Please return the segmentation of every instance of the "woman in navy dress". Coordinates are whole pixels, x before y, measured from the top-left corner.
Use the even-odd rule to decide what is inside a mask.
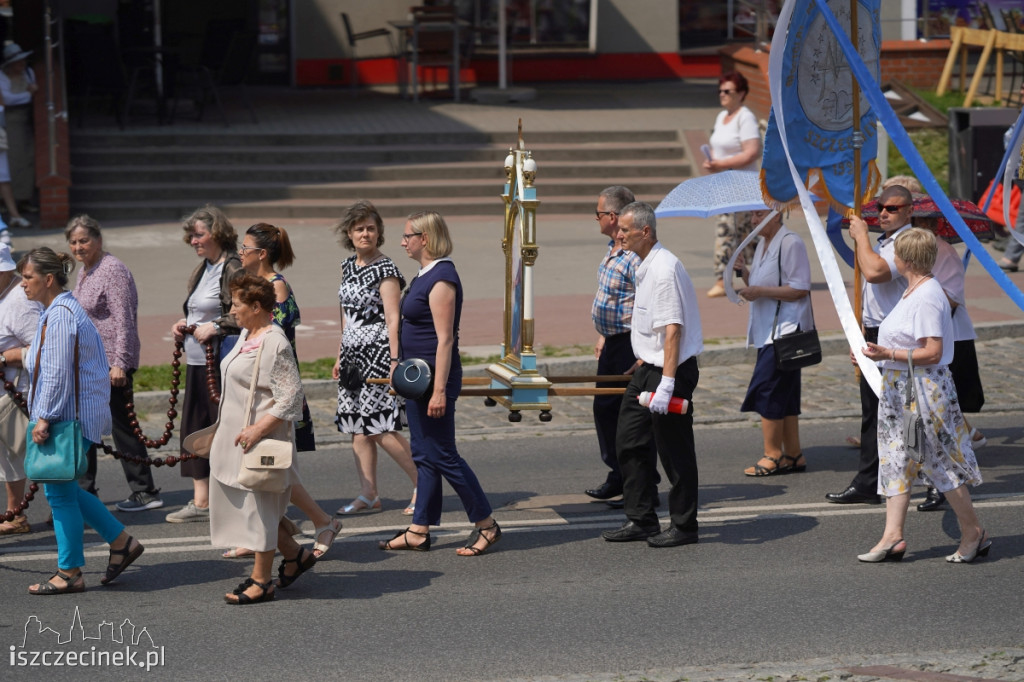
[[[403,358],[422,358],[433,365],[434,384],[431,390],[419,399],[406,401],[406,410],[411,436],[412,455],[418,472],[418,496],[412,525],[378,546],[384,550],[429,550],[431,542],[429,527],[440,523],[442,508],[442,476],[459,496],[469,518],[476,528],[465,546],[456,551],[461,556],[479,556],[500,539],[502,530],[491,515],[492,509],[475,474],[456,449],[454,420],[455,402],[461,388],[462,373],[457,337],[463,299],[461,282],[449,255],[453,248],[445,220],[436,211],[411,214],[406,224],[401,243],[409,256],[420,264],[420,270],[409,286],[402,301],[400,353]]]

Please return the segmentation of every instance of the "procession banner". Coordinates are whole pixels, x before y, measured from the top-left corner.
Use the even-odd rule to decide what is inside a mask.
[[[815,0],[824,18],[840,46],[854,75],[861,86],[861,90],[876,113],[878,120],[889,134],[892,141],[903,156],[910,168],[964,243],[998,285],[1017,306],[1024,310],[1024,294],[1000,267],[965,223],[950,201],[913,144],[894,111],[875,81],[870,69],[861,59],[836,18],[827,8],[837,0]],[[777,87],[773,80],[773,89]]]
[[[784,75],[786,67],[807,61],[812,67],[803,71],[808,78],[816,73],[814,64],[830,66],[817,75],[817,94],[805,90],[804,96],[835,102],[853,91],[853,82],[831,29],[825,26],[822,15],[831,11],[812,8],[812,0],[791,0],[783,6],[771,48],[769,66],[769,77],[773,107],[771,120],[778,123],[768,129],[774,135],[771,150],[767,141],[761,168],[770,168],[776,193],[771,197],[792,197],[779,203],[787,204],[798,201],[803,210],[820,264],[845,335],[864,379],[877,395],[881,391],[881,375],[876,365],[861,353],[866,343],[851,305],[834,250],[805,183],[809,180],[809,165],[798,166],[797,160],[814,159],[820,149],[807,141],[818,139],[813,129],[808,127],[808,102],[802,102],[797,78]],[[878,0],[859,3],[862,30],[858,32],[875,40],[875,59],[877,63]],[[846,196],[852,203],[853,193],[852,161],[837,160],[836,164],[852,172],[832,175],[833,184],[827,188],[833,200],[838,196]],[[850,130],[848,136],[852,136],[852,98],[846,114]],[[835,115],[836,109],[815,115],[820,120]],[[849,0],[831,0],[834,5],[844,4],[849,18]],[[852,159],[852,148],[843,150],[847,160]],[[782,183],[782,170],[789,174],[788,183]],[[769,202],[768,187],[764,185],[766,193],[765,200]],[[766,181],[768,175],[763,170],[762,181]],[[791,116],[790,106],[796,110]]]
[[[799,181],[791,177],[781,144],[779,112],[773,107],[766,134],[762,167],[762,187],[766,203],[777,208],[795,205],[798,201],[796,185],[802,184],[826,199],[839,212],[848,217],[855,204],[855,179],[859,171],[862,202],[873,198],[881,179],[875,161],[877,154],[876,116],[862,94],[860,100],[861,167],[855,170],[854,153],[858,135],[854,119],[854,98],[857,86],[843,53],[825,20],[825,12],[812,0],[795,0],[792,5],[784,49],[780,55],[773,50],[772,57],[782,57],[780,99],[776,100],[786,112],[784,123],[789,143],[788,155],[799,172]],[[881,39],[879,15],[880,0],[860,0],[856,4],[858,11],[858,34],[855,38],[863,60],[876,75]],[[827,4],[847,33],[851,30],[851,0],[829,0]]]

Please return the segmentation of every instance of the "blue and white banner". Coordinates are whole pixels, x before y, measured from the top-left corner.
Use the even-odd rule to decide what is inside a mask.
[[[811,188],[845,216],[855,204],[855,177],[859,170],[862,202],[873,198],[881,178],[874,161],[877,154],[876,116],[864,96],[860,96],[861,169],[854,169],[854,95],[857,91],[857,83],[839,44],[815,0],[795,0],[786,3],[782,13],[790,18],[787,24],[780,19],[776,34],[785,36],[780,77],[780,99],[775,99],[773,87],[773,102],[781,104],[786,113],[784,123],[789,144],[789,154],[798,171],[799,178],[796,183],[790,173],[780,135],[778,113],[773,106],[766,135],[762,164],[762,187],[766,204],[779,208],[799,203],[797,183]],[[857,5],[857,34],[853,39],[864,62],[877,79],[881,39],[879,15],[881,0],[858,0]],[[851,31],[851,0],[828,0],[827,5],[849,35]],[[779,57],[773,41],[772,58]]]
[[[784,66],[800,55],[797,45],[811,50],[820,43],[834,44],[830,28],[817,28],[822,39],[807,43],[807,22],[797,22],[793,17],[798,13],[805,19],[814,0],[787,0],[780,13],[779,28],[774,35],[770,54],[769,77],[773,105],[772,120],[781,122],[775,129],[778,156],[769,160],[767,141],[763,163],[764,168],[770,163],[789,173],[789,186],[802,207],[822,270],[845,335],[863,376],[876,394],[881,392],[881,375],[875,363],[866,358],[861,351],[866,345],[858,320],[853,310],[832,244],[805,184],[808,174],[806,167],[798,166],[796,159],[813,158],[817,150],[812,147],[808,150],[806,128],[801,128],[799,123],[805,110],[798,98],[785,92],[795,84],[784,77]],[[790,125],[790,105],[797,107],[798,122],[795,127]],[[869,0],[876,11],[870,15],[871,21],[878,22],[878,0]],[[852,150],[847,149],[845,153],[852,169]],[[848,19],[850,0],[842,0]],[[846,86],[852,92],[854,82],[851,78]],[[816,8],[816,16],[821,20],[821,8]],[[778,168],[773,168],[773,175],[779,175]],[[873,192],[875,187],[868,186],[866,191]],[[865,30],[872,24],[868,20],[865,24]],[[848,196],[852,199],[853,192],[851,187]],[[869,35],[878,35],[873,28]],[[798,43],[790,44],[791,37]]]

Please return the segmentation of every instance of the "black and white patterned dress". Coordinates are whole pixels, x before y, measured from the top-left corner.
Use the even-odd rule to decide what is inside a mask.
[[[354,255],[341,262],[342,282],[339,288],[339,299],[344,315],[344,325],[340,355],[341,364],[355,363],[364,378],[387,378],[390,370],[390,354],[383,302],[380,293],[381,282],[387,278],[396,278],[403,289],[406,281],[391,259],[384,255],[364,266],[358,266]],[[369,435],[385,433],[401,429],[400,412],[405,407],[400,398],[389,395],[389,387],[385,385],[366,385],[354,392],[339,385],[336,422],[340,432]]]

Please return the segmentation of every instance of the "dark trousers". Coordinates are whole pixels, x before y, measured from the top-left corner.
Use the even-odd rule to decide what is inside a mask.
[[[606,479],[608,484],[618,488],[622,486],[622,477],[619,467],[616,451],[617,428],[620,409],[624,397],[620,395],[599,395],[594,397],[593,404],[594,419],[601,459],[610,469]],[[629,332],[605,337],[603,349],[598,359],[597,375],[614,375],[623,374],[634,365],[636,359],[633,353]],[[621,383],[599,382],[595,385],[599,388],[621,388]],[[650,456],[652,463],[656,462],[656,453],[652,445]]]
[[[447,480],[458,495],[470,521],[474,523],[484,520],[491,515],[492,509],[476,476],[468,464],[458,453],[455,441],[455,400],[448,397],[444,416],[437,418],[427,416],[428,398],[406,401],[406,412],[411,438],[412,457],[417,469],[417,499],[413,521],[417,525],[433,526],[440,524],[443,500],[442,480]]]
[[[656,466],[649,456],[650,448],[655,447],[670,484],[668,503],[672,525],[684,532],[697,532],[698,476],[693,429],[692,409],[686,414],[656,414],[639,404],[638,397],[642,391],[656,391],[662,377],[662,368],[645,363],[637,369],[626,390],[619,414],[617,445],[618,460],[624,481],[624,507],[627,518],[639,525],[649,527],[659,524],[655,508],[657,497]],[[677,368],[673,395],[691,400],[699,375],[696,359],[691,357]]]
[[[148,454],[145,445],[138,440],[128,417],[128,411],[125,406],[128,402],[128,395],[133,389],[133,371],[129,371],[125,387],[111,386],[109,403],[112,419],[112,439],[116,450],[127,455],[144,457]],[[127,481],[132,492],[157,492],[150,465],[146,463],[136,463],[121,459],[120,461]],[[88,450],[88,469],[86,475],[79,480],[79,485],[85,490],[96,495],[97,455],[98,446],[94,445]]]
[[[862,419],[860,436],[861,440],[860,450],[859,469],[851,484],[860,492],[866,494],[875,494],[877,490],[879,458],[878,460],[877,423],[879,401],[867,382],[862,376],[860,380],[860,391],[862,411]],[[878,336],[878,327],[866,327],[864,331],[865,340],[877,344]]]

